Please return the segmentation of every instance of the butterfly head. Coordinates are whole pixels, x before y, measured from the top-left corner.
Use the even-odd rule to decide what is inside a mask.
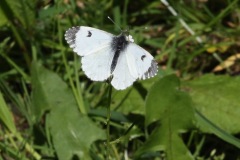
[[[130,35],[129,35],[126,37],[128,41],[133,42],[134,42],[134,40],[132,36]]]
[[[122,34],[125,35],[126,40],[129,42],[134,42],[134,40],[132,36],[130,35],[128,30],[124,31],[123,30]]]

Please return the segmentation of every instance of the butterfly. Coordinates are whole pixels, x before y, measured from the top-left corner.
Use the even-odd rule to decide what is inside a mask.
[[[131,35],[129,35],[127,31],[123,31],[120,35],[116,36],[107,32],[95,28],[83,26],[76,26],[78,27],[73,27],[67,30],[65,34],[65,38],[67,42],[73,50],[75,52],[82,57],[81,59],[82,69],[88,78],[94,81],[104,81],[110,79],[113,87],[117,90],[122,90],[132,85],[135,80],[139,79],[145,79],[153,77],[157,74],[158,68],[157,64],[152,55],[144,49],[134,43],[134,41]]]

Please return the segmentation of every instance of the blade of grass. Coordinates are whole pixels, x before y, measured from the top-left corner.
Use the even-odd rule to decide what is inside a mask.
[[[0,118],[1,120],[4,124],[9,130],[10,131],[13,133],[17,132],[16,131],[16,127],[14,123],[13,117],[5,101],[1,92],[0,93]]]
[[[230,1],[228,2],[232,2],[223,10],[219,13],[221,14],[219,14],[212,19],[213,20],[209,22],[205,27],[205,29],[211,27],[217,23],[217,22],[222,20],[225,15],[226,17],[227,13],[228,11],[229,13],[230,9],[240,0],[236,0],[232,1],[233,2]]]
[[[240,139],[235,138],[235,137],[221,129],[221,128],[218,127],[213,123],[209,120],[203,115],[198,111],[196,109],[196,118],[199,124],[200,125],[205,128],[207,128],[214,134],[225,141],[239,148],[240,150]]]
[[[8,157],[11,158],[9,157],[16,159],[20,159],[20,156],[17,150],[16,152],[16,149],[14,149],[8,145],[10,145],[11,144],[6,144],[6,142],[2,143],[3,142],[0,142],[0,146],[1,154],[3,154],[4,152],[5,156],[3,157],[0,156],[0,160],[1,158],[5,158],[2,160],[6,160],[6,157]],[[24,158],[21,154],[21,160],[28,160],[25,156]]]
[[[2,8],[3,13],[7,18],[10,25],[10,27],[16,40],[18,44],[22,50],[22,53],[25,59],[27,66],[30,67],[30,58],[28,53],[27,52],[27,48],[25,46],[24,40],[22,38],[20,34],[15,26],[13,22],[15,20],[14,13],[11,9],[11,8],[5,0],[2,0],[1,3],[0,7]]]
[[[86,107],[84,103],[82,90],[80,84],[79,76],[80,77],[78,70],[79,66],[80,65],[78,65],[80,61],[80,57],[77,56],[77,54],[74,54],[74,67],[75,75],[76,89],[79,107],[82,106],[82,110],[83,110],[85,114],[86,112]]]
[[[171,70],[171,69],[173,62],[174,59],[176,55],[175,56],[176,52],[177,44],[177,40],[179,36],[180,26],[177,24],[176,32],[175,37],[177,37],[173,39],[173,44],[171,48],[171,51],[169,55],[169,59],[167,63],[167,69],[170,70]]]
[[[34,150],[32,146],[27,143],[26,144],[24,138],[21,135],[17,130],[13,120],[13,117],[5,101],[4,100],[2,95],[0,91],[0,112],[0,118],[4,123],[4,124],[8,129],[18,140],[18,141],[23,142],[25,143],[24,146],[25,149],[34,157],[38,160],[42,159],[41,158],[41,156]],[[12,145],[16,147],[17,145],[14,143],[16,142],[10,135],[9,140],[10,140]]]
[[[201,43],[202,45],[203,41],[200,36],[196,35],[196,34],[188,25],[181,17],[179,17],[178,13],[173,9],[167,1],[168,0],[160,0],[168,9],[173,15],[177,17],[180,23],[191,35],[195,36],[196,40],[200,45]],[[223,64],[223,61],[219,55],[215,52],[212,54],[215,59],[221,64]],[[219,18],[223,16],[227,12],[231,5],[232,8],[232,5],[236,3],[237,0],[236,0],[227,7],[227,10],[226,8],[222,14],[221,12],[219,16],[216,16]],[[216,18],[212,23],[210,22],[207,26],[209,27],[214,24],[217,20]],[[225,67],[229,74],[230,72],[231,74],[231,71],[229,67],[227,66]]]
[[[77,91],[78,88],[80,86],[79,84],[77,85],[78,87],[76,87],[74,85],[73,80],[70,74],[70,72],[71,74],[70,69],[67,63],[66,57],[63,51],[61,51],[62,53],[62,58],[64,63],[64,67],[65,66],[69,81],[71,88],[78,104],[80,112],[84,114],[86,114],[87,113],[85,107],[83,100],[82,95],[80,97],[79,93],[81,93],[81,91]]]
[[[122,14],[123,20],[123,27],[126,27],[127,25],[127,13],[129,0],[125,0],[124,2],[123,15]]]
[[[58,25],[58,36],[60,45],[62,49],[61,48],[61,53],[64,65],[65,66],[68,77],[70,84],[72,90],[78,104],[80,112],[84,114],[86,114],[87,113],[84,103],[81,91],[79,88],[80,88],[79,82],[77,85],[77,87],[74,86],[73,80],[70,74],[71,74],[69,66],[68,66],[66,57],[64,53],[64,48],[62,40],[63,35],[61,34],[65,32],[63,32],[61,26],[60,21],[59,19],[57,23]],[[78,73],[75,71],[76,77],[75,75],[76,81],[77,82],[78,82],[77,77]],[[75,68],[76,69],[77,64],[76,63],[76,59],[74,64]]]
[[[28,82],[29,80],[30,82],[30,77],[19,67],[16,63],[7,56],[4,54],[0,54],[3,58],[5,58],[6,61],[18,72],[19,72],[19,73],[24,79],[24,80]]]
[[[114,16],[113,14],[115,24],[117,24],[117,25],[114,25],[114,29],[117,31],[119,31],[118,25],[117,27],[118,24],[120,26],[121,29],[123,27],[121,21],[122,23],[121,19],[121,15],[119,6],[115,6],[117,7],[114,7],[113,12]]]

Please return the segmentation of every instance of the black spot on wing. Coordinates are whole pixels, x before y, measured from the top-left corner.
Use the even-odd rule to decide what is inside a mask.
[[[149,68],[140,79],[145,79],[153,77],[156,75],[157,75],[158,69],[157,62],[154,60],[152,60],[151,65]]]
[[[118,59],[121,53],[122,52],[124,51],[129,43],[126,39],[125,33],[124,35],[123,33],[118,36],[113,37],[111,44],[111,49],[114,54],[114,55],[111,65],[111,73],[113,72],[116,67]]]
[[[71,48],[75,48],[76,33],[80,30],[80,26],[76,26],[78,27],[73,27],[69,29],[65,32],[65,39],[70,46]]]
[[[142,55],[141,58],[142,62],[146,56],[147,55]]]
[[[92,34],[89,30],[88,33],[87,37],[91,37],[92,35]]]

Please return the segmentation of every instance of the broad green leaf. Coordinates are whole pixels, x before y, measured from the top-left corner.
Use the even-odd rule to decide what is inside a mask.
[[[49,71],[41,66],[39,63],[33,61],[32,66],[31,75],[32,75],[31,79],[32,83],[32,92],[33,106],[32,108],[33,114],[35,121],[40,121],[41,118],[44,113],[49,110],[53,107],[55,107],[56,102],[61,100],[63,99],[55,99],[58,97],[63,97],[68,96],[67,92],[64,92],[64,90],[70,92],[68,89],[66,84],[62,82],[58,75],[54,74],[53,72]]]
[[[158,78],[156,75],[154,78],[148,79],[143,81],[135,82],[133,86],[128,88],[128,89],[120,91],[117,91],[113,92],[112,104],[113,108],[112,109],[116,110],[125,114],[133,113],[136,114],[145,114],[145,100],[148,90]]]
[[[47,70],[38,63],[34,62],[32,64],[32,79],[33,95],[32,93],[33,101],[33,108],[36,118],[37,116],[39,121],[43,114],[48,110],[48,113],[46,117],[46,127],[49,131],[53,145],[56,150],[56,154],[60,160],[67,160],[71,159],[75,154],[81,159],[90,159],[90,155],[89,152],[90,146],[94,141],[105,138],[104,132],[93,123],[87,116],[80,114],[76,101],[71,91],[66,84],[62,81],[60,77],[51,71]]]
[[[121,112],[125,114],[133,113],[138,114],[144,114],[144,100],[140,93],[133,87],[131,87],[127,89],[126,90],[113,92],[112,105],[114,110]]]
[[[146,126],[154,122],[159,122],[160,124],[156,126],[155,130],[153,132],[147,140],[143,147],[138,150],[136,154],[138,156],[142,155],[145,153],[154,151],[165,150],[168,160],[189,160],[193,158],[185,145],[182,140],[179,134],[183,131],[193,127],[194,114],[193,109],[191,98],[184,92],[179,90],[179,79],[175,76],[171,75],[163,78],[153,85],[148,94],[146,101]]]
[[[146,125],[148,125],[153,122],[167,118],[172,118],[175,122],[179,122],[173,125],[177,130],[182,127],[183,128],[188,128],[189,124],[191,127],[193,115],[193,110],[190,97],[184,92],[180,90],[180,84],[179,80],[176,76],[172,75],[169,75],[159,80],[157,83],[153,85],[148,94],[146,101]],[[184,118],[182,118],[176,117],[179,115],[184,115]],[[175,114],[173,115],[170,114]],[[177,116],[174,115],[176,114]]]
[[[52,136],[52,140],[55,148],[57,152],[58,158],[61,160],[70,160],[74,155],[78,155],[79,159],[91,159],[89,151],[91,144],[95,141],[101,139],[105,139],[105,135],[104,131],[100,129],[95,125],[93,121],[86,116],[80,114],[80,113],[77,109],[77,105],[70,104],[67,106],[60,105],[53,108],[50,113],[47,119],[48,126],[50,130]]]
[[[239,119],[240,111],[240,102],[239,98],[240,92],[240,77],[221,76],[217,76],[209,74],[197,79],[191,81],[185,82],[183,88],[189,92],[198,111],[202,114],[213,123],[227,132],[232,134],[240,132],[240,122],[239,124],[240,118]],[[202,125],[199,126],[204,130],[202,131],[211,132],[209,128]]]

